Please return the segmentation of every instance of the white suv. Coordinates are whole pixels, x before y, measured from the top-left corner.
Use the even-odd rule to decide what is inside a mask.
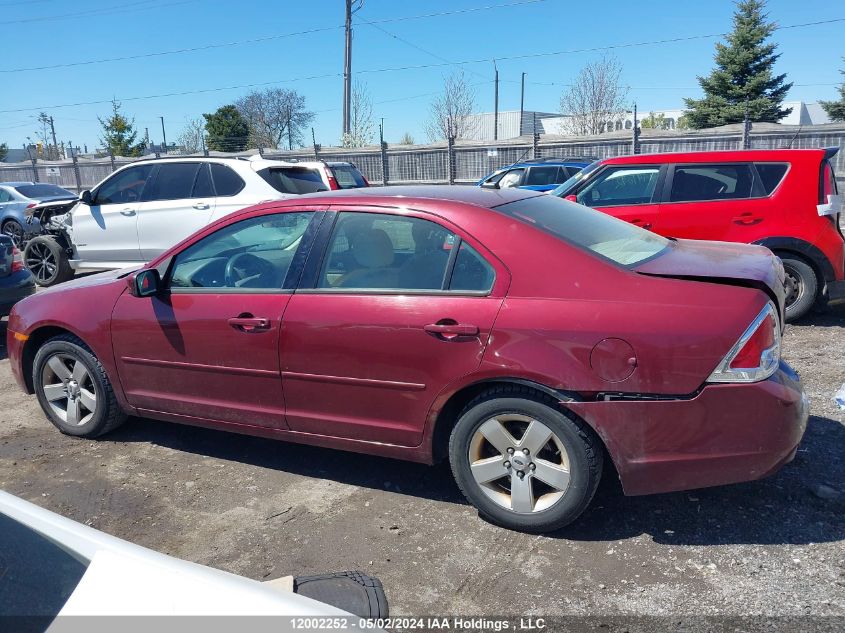
[[[40,221],[41,233],[27,242],[24,259],[39,285],[48,286],[67,280],[77,271],[118,269],[149,261],[207,224],[234,211],[262,202],[338,187],[326,174],[325,163],[292,163],[259,158],[174,157],[138,161],[115,171],[90,191],[81,192],[79,199],[60,203],[45,203],[32,210]]]

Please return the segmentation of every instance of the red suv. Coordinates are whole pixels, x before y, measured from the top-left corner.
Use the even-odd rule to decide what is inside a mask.
[[[796,374],[780,358],[783,267],[768,249],[744,245],[667,239],[559,198],[520,189],[489,190],[473,187],[387,187],[306,195],[245,210],[206,227],[139,271],[114,271],[50,288],[15,305],[8,323],[8,356],[19,386],[36,396],[50,422],[69,435],[95,437],[116,428],[129,414],[428,463],[448,457],[459,486],[481,513],[502,525],[532,531],[552,530],[573,520],[589,505],[608,455],[628,494],[643,494],[759,479],[793,458],[807,423],[807,402]],[[390,461],[373,467],[390,470]]]
[[[555,190],[554,194],[596,209],[668,237],[752,243],[766,246],[782,259],[787,277],[787,297],[786,320],[802,317],[813,305],[845,299],[845,243],[839,224],[839,214],[842,208],[830,159],[837,153],[838,148],[825,149],[724,151],[638,155],[611,158],[594,163]]]

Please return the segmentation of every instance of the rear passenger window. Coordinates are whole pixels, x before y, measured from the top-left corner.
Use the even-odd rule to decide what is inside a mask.
[[[242,190],[245,185],[244,181],[230,168],[224,165],[216,163],[211,163],[211,172],[217,196],[231,196],[235,195]]]
[[[462,241],[456,260],[449,287],[452,291],[491,291],[495,277],[494,269],[481,256],[477,251]]]
[[[756,167],[761,183],[766,195],[771,195],[783,179],[788,169],[788,164],[768,164],[756,163]]]
[[[190,198],[200,163],[168,163],[159,165],[156,174],[144,193],[144,201],[176,200]]]
[[[198,198],[213,197],[215,195],[210,173],[209,167],[207,163],[202,163],[195,179],[192,195],[193,198]]]
[[[543,186],[557,183],[562,181],[558,180],[559,176],[559,168],[555,166],[546,166],[542,167],[533,167],[529,169],[528,174],[523,185]]]
[[[751,197],[752,185],[753,180],[750,165],[744,164],[732,165],[709,165],[679,166],[675,168],[670,197],[670,202],[704,201],[715,200],[742,199]]]

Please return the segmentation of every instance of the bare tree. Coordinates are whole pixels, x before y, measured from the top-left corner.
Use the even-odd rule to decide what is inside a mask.
[[[362,147],[372,144],[375,128],[373,117],[372,101],[366,85],[356,81],[352,89],[350,101],[350,132],[343,135],[341,140],[343,148]]]
[[[595,135],[614,129],[624,119],[628,89],[620,84],[623,67],[618,59],[608,54],[586,65],[579,73],[574,82],[561,96],[560,105],[562,114],[567,118],[563,128],[566,133],[577,135]]]
[[[436,97],[430,105],[430,118],[425,125],[425,130],[431,142],[447,138],[450,132],[455,139],[470,137],[475,130],[475,125],[471,116],[475,107],[475,93],[467,82],[463,71],[455,71],[445,79],[443,93]]]
[[[260,91],[253,91],[235,102],[235,106],[248,123],[250,132],[249,143],[254,147],[276,148],[293,147],[301,144],[304,130],[314,118],[314,114],[306,109],[304,96],[293,90],[278,88],[273,88]]]
[[[41,145],[41,157],[47,160],[55,160],[59,158],[58,148],[52,142],[51,137],[52,128],[51,117],[45,112],[40,112],[36,120],[38,127],[36,133],[38,144]]]
[[[205,132],[205,121],[201,118],[186,118],[184,125],[177,140],[178,144],[183,148],[183,152],[187,154],[192,154],[202,152],[205,146],[204,142]]]

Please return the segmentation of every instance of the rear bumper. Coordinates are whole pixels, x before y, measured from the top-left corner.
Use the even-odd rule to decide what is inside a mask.
[[[695,398],[687,400],[582,402],[566,405],[592,425],[604,441],[618,472],[626,495],[639,495],[691,489],[756,480],[772,474],[793,458],[807,425],[809,406],[798,376],[786,363],[782,362],[779,370],[768,380],[751,384],[706,385]]]
[[[0,317],[8,315],[15,303],[35,293],[36,287],[33,275],[27,270],[23,270],[4,277],[0,278]]]

